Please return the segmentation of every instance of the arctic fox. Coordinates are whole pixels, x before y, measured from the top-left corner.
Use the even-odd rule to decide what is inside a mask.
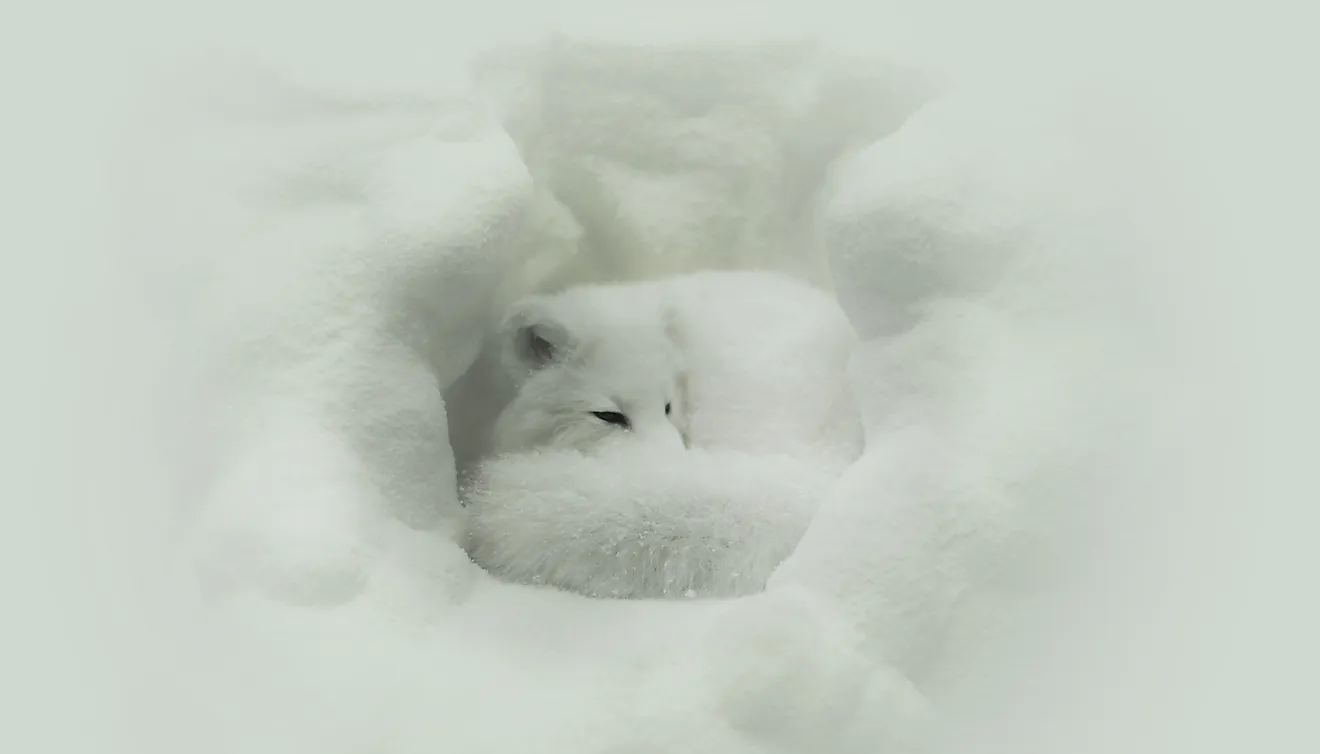
[[[515,386],[509,404],[493,423],[492,438],[463,487],[467,517],[464,547],[475,562],[497,578],[610,598],[666,598],[732,596],[758,591],[804,533],[821,496],[860,451],[860,428],[847,387],[846,365],[856,335],[829,295],[781,276],[747,272],[707,272],[646,282],[577,287],[551,296],[530,296],[511,307],[484,361],[508,373]],[[476,383],[494,384],[500,375],[486,372]]]
[[[539,448],[575,449],[587,453],[619,441],[639,442],[681,450],[686,444],[686,408],[683,361],[669,314],[655,289],[640,285],[585,285],[557,294],[524,298],[511,307],[500,329],[501,359],[515,386],[514,397],[495,422],[492,448],[497,455]]]

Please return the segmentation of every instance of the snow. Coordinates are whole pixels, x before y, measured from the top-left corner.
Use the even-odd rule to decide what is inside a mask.
[[[212,477],[180,491],[203,500],[193,528],[202,576],[222,614],[256,594],[271,601],[246,613],[243,632],[285,643],[292,676],[314,668],[327,705],[346,704],[335,688],[360,683],[423,707],[455,678],[438,670],[473,641],[461,632],[416,661],[438,663],[435,674],[337,662],[314,642],[390,644],[424,629],[439,635],[489,603],[526,598],[465,561],[458,547],[455,475],[440,397],[478,357],[478,337],[506,301],[533,287],[714,268],[765,267],[833,288],[862,338],[850,365],[867,444],[836,487],[782,464],[770,475],[730,454],[702,456],[707,465],[750,480],[725,482],[703,465],[672,467],[662,457],[627,482],[569,458],[546,458],[547,468],[486,466],[474,515],[482,535],[504,521],[523,546],[480,540],[476,559],[516,580],[528,578],[529,539],[554,552],[584,526],[600,486],[646,507],[707,509],[667,525],[752,532],[776,561],[806,525],[798,519],[782,535],[735,511],[762,498],[761,517],[779,508],[818,513],[764,595],[691,607],[696,646],[668,641],[664,611],[605,657],[546,663],[529,687],[516,665],[489,671],[508,680],[507,703],[541,708],[540,684],[575,683],[571,706],[531,728],[567,750],[650,743],[655,730],[635,727],[641,711],[696,750],[754,750],[767,745],[864,751],[876,696],[923,710],[956,688],[975,645],[1012,631],[1021,602],[1041,599],[1058,585],[1032,583],[1036,571],[1068,567],[1052,548],[1074,523],[1072,505],[1128,460],[1116,449],[1142,434],[1150,403],[1129,384],[1150,359],[1126,317],[1147,303],[1123,286],[1146,239],[1129,226],[1103,175],[1120,131],[1071,129],[1070,122],[1106,108],[1056,97],[1027,98],[1004,113],[1005,94],[953,95],[918,108],[923,79],[886,63],[836,57],[818,46],[767,44],[642,48],[565,37],[477,65],[477,95],[490,65],[502,66],[497,115],[486,120],[451,102],[439,108],[440,130],[419,114],[341,113],[332,103],[247,111],[240,102],[206,131],[206,141],[227,139],[226,120],[240,120],[244,140],[229,145],[220,180],[206,182],[253,220],[212,236],[197,250],[212,268],[190,308],[202,384],[221,409],[200,429],[220,439]],[[694,439],[718,424],[737,436],[821,446],[809,455],[850,460],[857,454],[852,436],[812,440],[807,415],[827,415],[848,344],[835,345],[793,288],[778,291],[776,314],[737,278],[709,277],[685,287],[687,328],[707,350],[691,366],[720,376],[695,383]],[[562,595],[521,608],[518,623],[565,635],[594,651],[637,606],[622,603],[584,627],[580,598]],[[308,732],[330,746],[384,745],[405,722],[380,723],[358,710]],[[689,586],[730,594],[743,567],[764,581],[770,565],[754,553],[699,567]],[[598,595],[631,591],[578,565],[556,573],[555,582]],[[623,677],[642,687],[604,724],[597,705]],[[920,740],[931,718],[891,718],[885,734]],[[618,669],[639,662],[678,663],[656,683]],[[236,698],[239,719],[263,720],[269,703]],[[502,735],[474,730],[461,739],[507,751]],[[326,612],[285,626],[284,611],[308,607]],[[228,745],[244,749],[255,732],[237,722]],[[509,663],[498,641],[482,665]],[[722,519],[708,489],[736,506]],[[695,201],[659,201],[677,185]],[[170,217],[190,225],[189,196]],[[437,745],[425,737],[391,744],[405,749]],[[741,450],[803,452],[758,442]],[[554,486],[531,501],[515,492]],[[740,651],[700,649],[730,640]],[[665,704],[675,684],[689,698]],[[538,503],[564,519],[532,515]]]
[[[306,8],[206,10],[198,16],[237,58],[269,61],[288,84],[240,70],[226,81],[171,66],[193,98],[131,113],[126,143],[115,141],[112,206],[82,174],[105,150],[102,113],[134,101],[143,67],[106,60],[44,67],[50,83],[17,112],[55,115],[12,143],[24,192],[50,203],[13,217],[13,377],[11,508],[9,675],[19,704],[8,749],[63,751],[779,751],[1052,750],[1201,751],[1304,747],[1313,631],[1309,416],[1310,232],[1302,174],[1316,113],[1298,98],[1302,48],[1259,38],[1265,15],[1205,10],[1208,32],[1188,28],[1176,7],[1031,13],[1021,4],[961,10],[944,5],[866,19],[822,3],[773,15],[729,48],[740,13],[679,7],[641,23],[591,7],[557,21],[574,32],[538,47],[540,19],[498,35],[500,8],[460,31],[419,3],[324,10],[327,32],[308,35]],[[866,451],[821,503],[801,545],[759,595],[729,601],[599,601],[486,578],[460,551],[444,393],[475,359],[486,311],[535,282],[709,267],[768,266],[834,290],[862,340],[849,369],[865,423]],[[672,62],[686,25],[737,75],[711,78]],[[840,49],[758,43],[782,29],[831,37]],[[647,214],[649,202],[689,182],[697,196]],[[190,46],[184,33],[152,37],[141,56]],[[513,43],[481,61],[471,89],[460,62],[501,42]],[[636,163],[670,164],[694,149],[689,169],[654,177]],[[73,32],[122,41],[93,13]],[[375,56],[350,43],[397,29]],[[513,94],[484,77],[498,63]],[[1156,57],[1176,37],[1182,55]]]

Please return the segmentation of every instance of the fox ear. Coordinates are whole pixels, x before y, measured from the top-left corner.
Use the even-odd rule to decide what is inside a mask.
[[[511,307],[504,320],[502,330],[504,357],[506,366],[521,373],[539,370],[565,357],[572,344],[572,339],[567,329],[551,312],[545,299],[538,297],[529,297],[518,302]]]

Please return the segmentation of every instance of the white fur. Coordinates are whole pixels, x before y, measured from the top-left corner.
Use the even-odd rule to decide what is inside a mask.
[[[847,378],[847,364],[857,339],[845,315],[829,294],[778,273],[755,271],[705,271],[644,282],[579,286],[551,296],[530,296],[511,307],[500,333],[505,368],[515,384],[515,396],[498,420],[492,449],[497,453],[544,447],[571,447],[588,452],[603,441],[624,436],[586,418],[612,395],[624,396],[638,415],[637,437],[656,427],[672,445],[673,434],[657,419],[665,396],[674,403],[671,421],[690,446],[764,453],[813,454],[844,462],[854,460],[861,452],[861,426]],[[548,325],[565,340],[566,357],[539,370],[527,366],[510,347],[518,326],[538,322]]]
[[[602,597],[726,596],[757,591],[802,535],[818,500],[838,473],[860,450],[860,429],[844,372],[856,336],[829,295],[778,274],[713,271],[640,283],[582,286],[551,296],[530,296],[511,307],[500,331],[501,360],[517,390],[494,424],[494,459],[479,466],[466,483],[465,496],[470,518],[467,550],[478,563],[505,579],[560,587]],[[612,426],[591,413],[615,409],[630,417],[628,429]]]
[[[497,419],[492,440],[497,454],[547,447],[572,448],[586,452],[618,441],[643,442],[658,447],[683,447],[686,411],[683,362],[669,326],[670,317],[660,298],[645,286],[581,286],[554,296],[531,296],[512,306],[501,330],[504,363],[515,383],[515,396]],[[616,412],[627,417],[627,428],[604,422],[592,412]],[[526,338],[536,339],[544,353],[525,343]]]
[[[732,449],[752,453],[817,455],[830,463],[855,461],[862,449],[862,427],[846,372],[857,338],[847,318],[830,294],[779,273],[756,271],[711,271],[654,281],[672,314],[688,371],[688,434],[692,445],[709,449]]]
[[[838,471],[811,460],[727,451],[687,451],[660,453],[639,444],[621,444],[597,456],[563,449],[498,457],[483,464],[465,492],[470,516],[466,548],[475,561],[494,575],[516,582],[554,586],[592,596],[614,598],[713,597],[743,595],[761,590],[773,570],[794,548]]]

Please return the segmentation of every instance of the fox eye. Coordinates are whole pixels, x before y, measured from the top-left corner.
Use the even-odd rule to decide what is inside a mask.
[[[672,407],[671,403],[666,403],[665,405],[664,412],[666,416],[670,415]]]
[[[594,411],[590,413],[600,420],[626,429],[630,427],[630,421],[624,414],[612,411]]]

